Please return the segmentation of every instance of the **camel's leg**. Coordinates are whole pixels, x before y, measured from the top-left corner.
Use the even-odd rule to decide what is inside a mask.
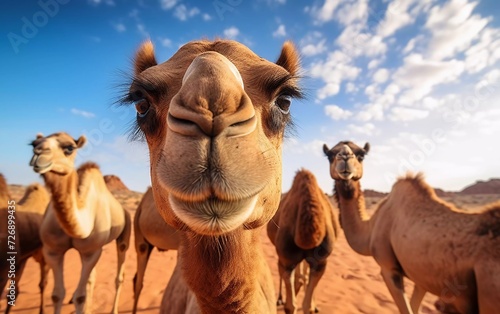
[[[46,262],[52,270],[54,279],[54,286],[51,298],[54,306],[54,314],[61,314],[62,303],[65,296],[65,291],[63,273],[63,268],[64,256],[65,252],[58,252],[50,251],[45,245],[43,248],[43,255]]]
[[[15,287],[15,291],[14,293],[16,302],[17,302],[19,295],[19,283],[21,279],[22,274],[26,265],[27,260],[26,259],[22,261],[20,261],[20,263],[16,265],[16,275],[15,279],[16,283]],[[8,302],[7,305],[5,313],[7,314],[10,312],[12,305],[11,306]],[[8,299],[7,299],[8,301],[10,300]]]
[[[418,313],[421,303],[426,293],[426,290],[419,286],[415,284],[413,292],[410,300],[410,304],[411,308],[414,313]]]
[[[479,313],[483,314],[498,313],[500,308],[500,271],[495,270],[498,266],[498,261],[486,261],[480,263],[474,267],[474,271],[477,285],[477,292],[479,309]],[[470,287],[468,287],[464,285],[456,289],[458,290],[464,291]],[[461,297],[458,294],[457,297]]]
[[[280,275],[279,282],[279,288],[277,302],[277,306],[283,305],[284,304],[282,294],[282,287],[283,281]]]
[[[285,268],[280,261],[278,265],[279,268],[280,276],[283,280],[285,285],[285,290],[286,296],[285,305],[284,309],[286,314],[296,314],[296,297],[294,287],[295,276],[294,275],[295,270],[295,266],[289,270],[287,270],[291,268]]]
[[[143,282],[147,265],[152,251],[154,247],[144,240],[144,241],[139,244],[136,237],[137,266],[137,271],[134,277],[133,283],[134,287],[134,304],[132,313],[135,314],[137,310],[138,300],[143,287]]]
[[[49,270],[49,268],[43,256],[42,250],[41,249],[38,251],[34,253],[36,254],[33,254],[33,258],[39,263],[40,269],[40,280],[39,284],[40,292],[40,314],[44,314],[44,291],[47,284],[47,277]]]
[[[127,251],[129,246],[131,229],[131,223],[130,214],[124,210],[125,216],[125,225],[121,235],[116,239],[117,251],[117,274],[115,280],[115,296],[113,304],[112,313],[114,314],[118,314],[118,305],[122,287],[124,279],[124,264],[126,256]]]
[[[388,288],[390,293],[394,300],[401,314],[414,314],[410,307],[409,302],[404,292],[404,288],[403,275],[399,272],[394,270],[390,270],[382,269],[381,273],[385,283]]]
[[[303,302],[303,312],[309,314],[316,313],[317,311],[316,307],[313,300],[313,294],[316,287],[324,273],[326,269],[326,260],[320,261],[315,260],[314,263],[309,265],[309,277],[308,282],[306,287],[305,296]]]
[[[92,293],[95,281],[95,266],[102,252],[102,247],[100,249],[94,252],[84,253],[80,253],[81,257],[82,267],[81,273],[80,280],[73,296],[73,302],[75,305],[76,310],[76,314],[91,313],[92,299]]]

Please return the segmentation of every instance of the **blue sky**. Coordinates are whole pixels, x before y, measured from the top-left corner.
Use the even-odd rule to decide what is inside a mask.
[[[331,146],[342,140],[352,140],[361,145],[369,141],[373,149],[365,160],[364,187],[388,192],[396,177],[408,170],[423,171],[431,185],[455,191],[473,182],[500,176],[498,137],[500,133],[500,108],[497,101],[500,95],[500,5],[497,0],[468,1],[404,0],[395,1],[341,0],[311,1],[271,0],[250,1],[246,0],[196,1],[179,0],[141,1],[96,0],[92,1],[60,0],[4,1],[0,4],[0,23],[3,35],[0,44],[1,75],[0,172],[4,173],[10,183],[27,184],[41,179],[28,166],[32,149],[27,145],[39,131],[45,135],[64,130],[75,137],[85,133],[90,141],[87,147],[80,151],[77,163],[88,160],[98,161],[104,174],[116,174],[133,190],[144,191],[149,183],[148,151],[145,144],[127,141],[127,129],[135,114],[134,108],[113,108],[113,103],[120,95],[120,88],[131,68],[131,60],[138,45],[148,37],[154,42],[158,61],[166,61],[183,43],[200,38],[228,38],[240,41],[265,58],[275,61],[284,40],[293,40],[302,54],[307,100],[293,102],[292,112],[297,128],[284,144],[283,189],[289,189],[295,172],[302,167],[313,171],[325,192],[331,192],[332,186],[327,160],[322,154],[323,142]]]

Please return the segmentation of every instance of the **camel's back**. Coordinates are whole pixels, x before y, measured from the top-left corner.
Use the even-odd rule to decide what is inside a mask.
[[[179,237],[180,233],[174,228],[166,223],[157,210],[153,195],[152,189],[148,188],[141,201],[137,209],[134,220],[135,228],[136,232],[141,232],[141,233],[147,241],[159,249],[164,250],[178,249],[180,241]]]

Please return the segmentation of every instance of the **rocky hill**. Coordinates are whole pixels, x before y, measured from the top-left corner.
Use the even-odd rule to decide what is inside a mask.
[[[104,179],[108,188],[111,192],[117,192],[121,191],[128,192],[129,190],[121,180],[120,178],[114,175],[106,175],[105,174]]]
[[[475,181],[477,182],[473,184],[469,186],[468,186],[458,193],[461,194],[467,195],[476,194],[500,194],[500,179],[491,179],[487,181]]]

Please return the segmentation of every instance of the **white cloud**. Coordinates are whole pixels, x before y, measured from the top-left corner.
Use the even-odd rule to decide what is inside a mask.
[[[326,105],[324,108],[325,114],[334,120],[344,120],[352,116],[352,112],[348,110],[343,109],[338,106],[334,105]]]
[[[367,122],[367,121],[376,120],[383,120],[384,116],[384,109],[381,103],[371,103],[362,107],[358,112],[355,117],[357,120]]]
[[[273,37],[285,37],[287,35],[285,25],[282,24],[278,26],[278,27],[272,34]]]
[[[150,35],[148,31],[146,29],[144,24],[140,23],[139,22],[136,26],[138,31],[141,36],[148,38],[150,37]]]
[[[326,61],[320,61],[312,64],[310,71],[311,77],[323,79],[325,85],[317,91],[317,97],[321,100],[338,93],[340,89],[340,84],[345,80],[350,81],[355,79],[361,71],[361,69],[352,65],[352,58],[346,54],[340,51],[335,51],[327,55]]]
[[[176,0],[161,0],[160,2],[161,8],[165,10],[169,10],[171,9],[176,5],[178,1]]]
[[[312,56],[320,54],[326,51],[327,47],[326,46],[326,40],[320,32],[316,31],[308,32],[307,35],[302,38],[299,43],[301,48],[302,55],[307,56]]]
[[[371,123],[367,123],[363,125],[359,125],[349,124],[347,127],[348,131],[355,134],[360,134],[369,136],[373,134],[376,129],[375,125]]]
[[[400,101],[401,104],[410,104],[418,101],[430,93],[435,86],[456,80],[461,75],[464,70],[464,62],[458,60],[440,61],[424,60],[421,54],[413,54],[404,58],[404,64],[395,72],[394,77],[396,83],[400,86],[408,88]]]
[[[488,66],[494,65],[498,61],[500,60],[500,29],[486,28],[481,32],[479,41],[474,45],[467,49],[465,53],[466,58],[465,61],[465,66],[468,73],[476,73],[482,70]]]
[[[383,83],[387,81],[389,77],[389,71],[385,68],[381,68],[377,70],[373,76],[373,81],[376,83]]]
[[[70,111],[72,114],[81,116],[87,118],[91,118],[95,117],[95,114],[91,112],[86,111],[77,109],[76,108],[72,108]]]
[[[236,39],[240,33],[239,29],[233,26],[224,30],[223,33],[226,38],[232,39]]]
[[[427,118],[429,116],[429,112],[427,110],[423,110],[415,109],[404,107],[396,107],[392,108],[390,113],[388,116],[389,119],[393,121],[409,121]]]
[[[347,82],[346,87],[346,92],[349,93],[353,93],[358,91],[359,89],[355,84],[351,82]]]
[[[336,21],[337,21],[346,26],[351,25],[356,22],[360,22],[365,23],[368,16],[368,0],[357,0],[353,2],[344,1],[342,6],[337,10]]]
[[[208,21],[212,20],[212,16],[206,13],[205,12],[202,16],[202,17],[204,21]]]
[[[183,4],[179,4],[175,9],[174,14],[175,17],[182,21],[186,21],[189,18],[193,17],[199,14],[200,14],[200,10],[196,7],[189,9]]]
[[[112,24],[113,27],[117,32],[122,33],[120,32],[125,32],[126,30],[126,26],[122,23],[115,23],[117,24]]]
[[[172,41],[168,38],[161,38],[160,36],[160,42],[162,46],[167,47],[172,47]]]
[[[376,33],[383,38],[389,37],[395,34],[400,29],[414,23],[417,17],[423,12],[427,11],[435,0],[399,0],[397,1],[390,2],[385,13],[384,19],[378,25]]]
[[[358,24],[354,24],[346,27],[336,40],[336,42],[344,52],[355,57],[364,56],[372,57],[384,54],[387,50],[387,46],[382,37],[377,35],[373,35],[363,31],[363,25]]]
[[[317,44],[308,44],[303,47],[302,46],[301,53],[305,56],[312,56],[320,54],[326,51],[326,45],[325,47],[326,39],[322,39],[324,40],[320,40]]]
[[[313,6],[309,11],[316,22],[322,23],[327,22],[333,19],[334,12],[337,6],[340,4],[341,0],[325,0],[325,2],[322,7]]]
[[[442,6],[436,6],[432,8],[427,21],[425,27],[430,30],[432,35],[428,47],[428,53],[430,57],[436,60],[442,60],[446,58],[453,57],[457,52],[461,52],[469,48],[473,40],[477,38],[479,33],[489,22],[489,18],[482,18],[478,15],[472,15],[472,11],[478,3],[465,0],[453,0],[446,3]]]
[[[370,61],[367,66],[369,70],[370,69],[373,69],[377,67],[378,67],[378,66],[381,62],[381,60],[379,59],[374,59]]]

